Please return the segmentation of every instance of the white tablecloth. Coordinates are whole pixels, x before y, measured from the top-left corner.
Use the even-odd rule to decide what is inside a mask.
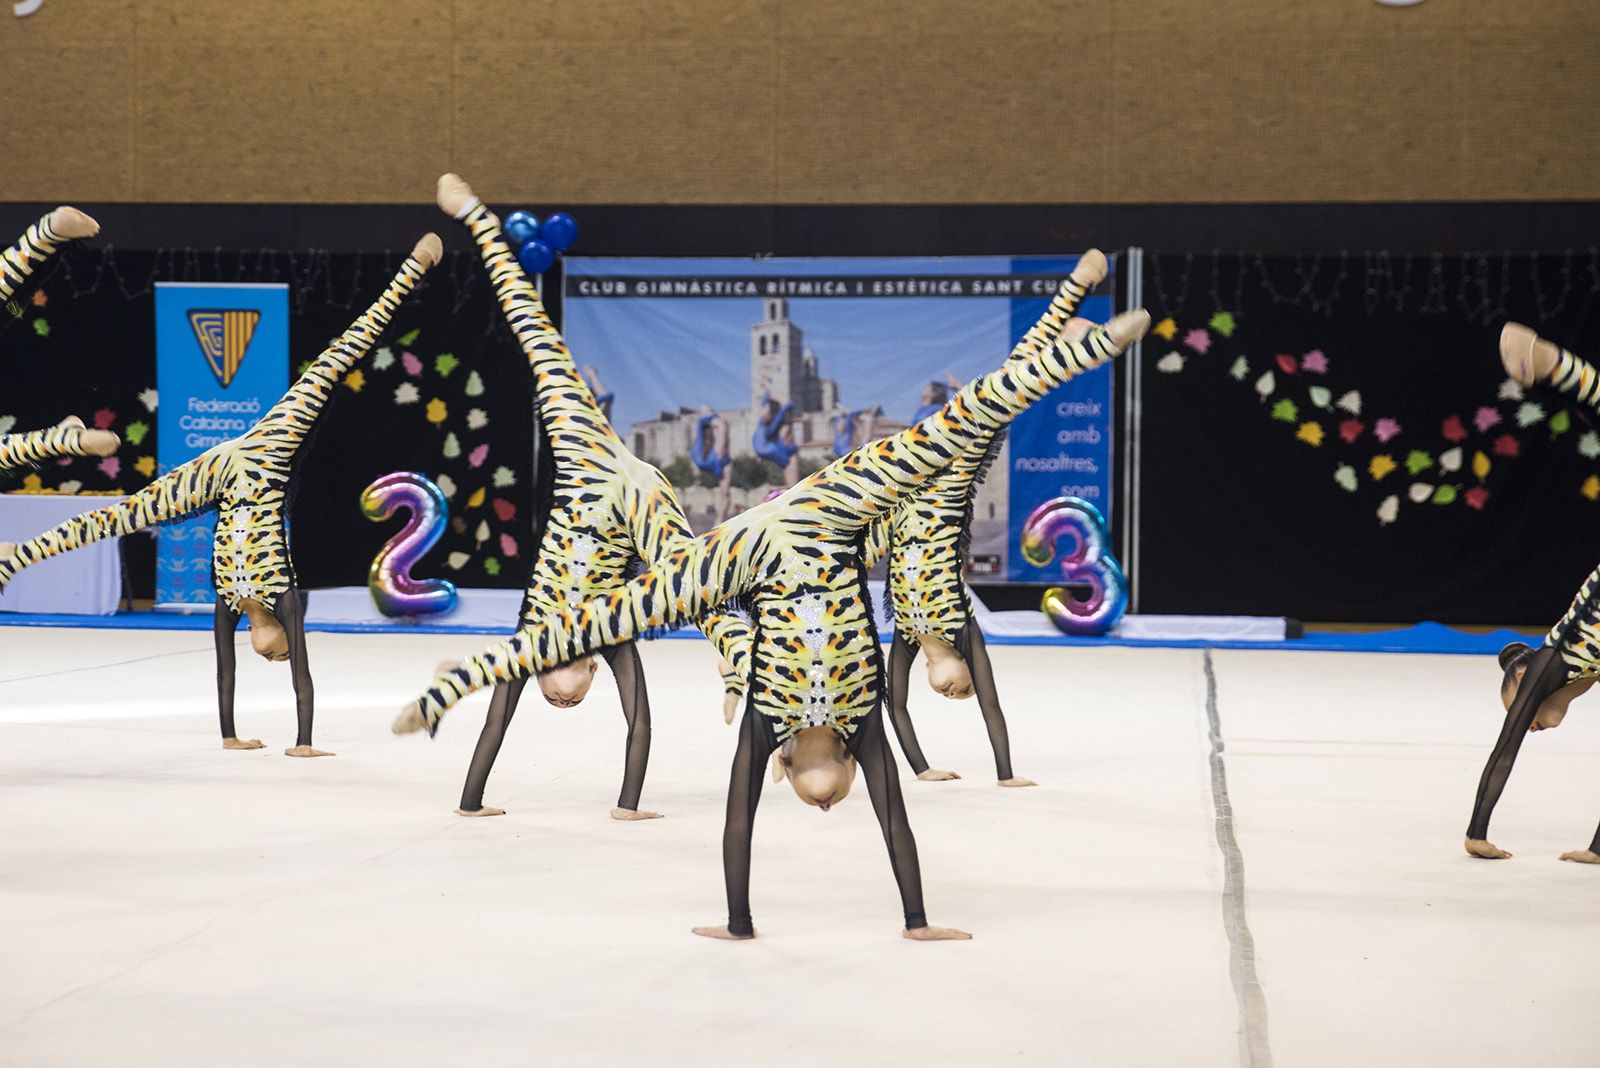
[[[108,615],[116,612],[122,589],[122,571],[117,539],[108,539],[23,570],[9,582],[0,596],[0,612]],[[116,502],[119,497],[18,494],[0,494],[0,541],[17,542],[35,536],[76,515]]]

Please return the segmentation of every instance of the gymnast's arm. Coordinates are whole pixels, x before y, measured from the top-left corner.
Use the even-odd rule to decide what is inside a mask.
[[[1481,775],[1465,845],[1468,854],[1489,859],[1502,859],[1512,856],[1487,841],[1487,832],[1492,813],[1504,789],[1522,744],[1541,703],[1564,685],[1566,673],[1561,657],[1554,647],[1546,645],[1538,650],[1529,661],[1515,698],[1506,714],[1500,734]]]

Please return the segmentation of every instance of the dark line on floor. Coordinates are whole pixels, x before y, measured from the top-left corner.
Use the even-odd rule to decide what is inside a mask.
[[[1224,859],[1223,917],[1230,947],[1229,970],[1239,1010],[1240,1059],[1245,1068],[1271,1068],[1272,1059],[1268,1035],[1267,1006],[1256,968],[1254,944],[1246,916],[1244,861],[1234,832],[1233,812],[1228,792],[1223,739],[1218,708],[1216,678],[1211,649],[1203,651],[1203,664],[1206,682],[1206,708],[1210,744],[1209,761],[1217,843]]]
[[[195,649],[172,651],[146,655],[118,661],[72,667],[28,675],[0,678],[0,685],[46,678],[79,674],[174,657],[190,655],[196,653],[210,651],[210,647],[200,647]]]

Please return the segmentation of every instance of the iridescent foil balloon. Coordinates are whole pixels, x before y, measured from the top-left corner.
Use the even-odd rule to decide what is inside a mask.
[[[1042,568],[1056,558],[1058,542],[1064,537],[1071,539],[1071,548],[1060,555],[1063,582],[1076,586],[1089,586],[1088,596],[1080,597],[1067,587],[1050,587],[1044,594],[1040,608],[1057,628],[1068,635],[1095,636],[1106,634],[1122,616],[1127,606],[1128,588],[1124,572],[1109,548],[1110,537],[1104,517],[1095,506],[1077,497],[1058,497],[1036,508],[1025,521],[1021,539],[1022,554],[1030,564]]]
[[[362,512],[373,521],[385,521],[403,507],[411,513],[406,525],[384,546],[369,568],[368,585],[376,606],[385,616],[414,617],[448,612],[456,606],[458,595],[455,584],[443,579],[414,579],[409,571],[442,537],[448,518],[448,502],[440,488],[425,476],[412,472],[396,472],[379,478],[364,490],[361,499]]]

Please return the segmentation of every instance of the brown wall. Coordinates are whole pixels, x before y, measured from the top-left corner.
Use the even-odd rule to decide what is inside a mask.
[[[36,15],[16,20],[0,4],[0,52],[11,86],[0,136],[0,201],[426,202],[438,172],[458,169],[490,200],[550,203],[1077,203],[1600,199],[1600,168],[1591,133],[1600,108],[1600,3],[1595,0],[1430,0],[1403,10],[1357,0],[350,0],[47,0]]]

